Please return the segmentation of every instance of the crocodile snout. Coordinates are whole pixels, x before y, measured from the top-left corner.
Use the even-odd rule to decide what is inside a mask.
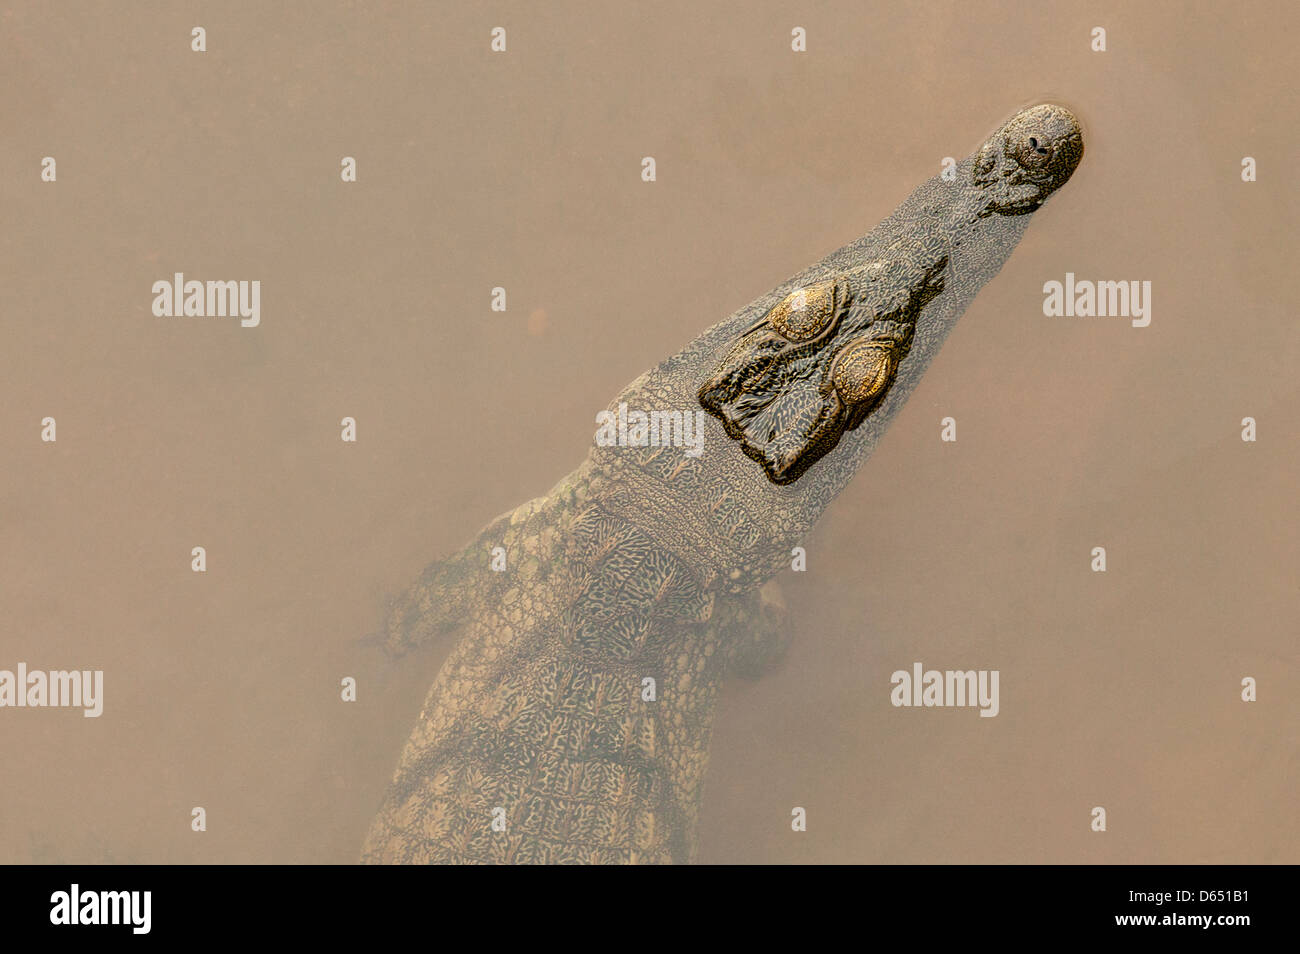
[[[1083,156],[1082,133],[1077,119],[1068,109],[1054,104],[1042,104],[1021,111],[990,137],[977,154],[973,175],[974,182],[989,192],[986,214],[1016,215],[1033,212],[1057,189],[1069,179]]]

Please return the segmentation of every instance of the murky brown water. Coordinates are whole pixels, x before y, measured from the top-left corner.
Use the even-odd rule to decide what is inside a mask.
[[[634,11],[548,3],[488,14],[407,4],[212,7],[10,4],[0,17],[5,347],[0,349],[5,465],[0,471],[0,667],[105,669],[105,712],[0,709],[0,861],[352,861],[446,645],[390,666],[354,640],[374,630],[382,601],[501,512],[545,491],[586,454],[594,414],[628,381],[735,309],[874,225],[948,156],[964,157],[1021,105],[1056,99],[1084,121],[1087,157],[957,328],[893,429],[808,542],[808,572],[783,579],[800,631],[782,671],[725,692],[716,726],[701,836],[703,862],[1298,862],[1296,571],[1297,334],[1293,4],[1035,4],[914,6],[661,3]],[[888,674],[914,663],[1001,670],[1001,714],[892,708]],[[197,279],[260,279],[262,326],[152,316],[151,284],[180,270]],[[1152,281],[1152,322],[1043,317],[1041,285],[1069,271],[1083,278]],[[488,53],[488,30],[507,26],[509,53]],[[358,183],[339,182],[340,157],[358,158]],[[342,676],[359,680],[358,703],[338,701]],[[358,419],[358,444],[338,440],[341,417]],[[1109,572],[1089,572],[1089,550],[1107,547]],[[1259,679],[1259,702],[1239,701],[1242,676]],[[809,809],[808,832],[789,831],[792,805]],[[791,27],[808,29],[808,53],[789,52]],[[958,443],[939,442],[942,416],[958,419]],[[509,289],[505,315],[487,309],[494,285]],[[1088,830],[1093,805],[1110,813],[1105,835]],[[189,571],[194,545],[207,547],[208,573]],[[657,158],[658,182],[639,181],[643,155]],[[208,53],[189,51],[193,26],[206,27]],[[57,444],[38,439],[44,416],[57,418]],[[57,158],[57,183],[38,180],[45,155]],[[1258,159],[1259,182],[1240,181],[1245,155]],[[1259,441],[1240,441],[1242,417],[1258,420]],[[1106,27],[1108,52],[1090,51],[1092,27]],[[208,831],[190,832],[194,805],[207,809]]]

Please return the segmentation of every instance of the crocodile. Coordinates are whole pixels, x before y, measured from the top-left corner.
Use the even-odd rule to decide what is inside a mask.
[[[460,552],[432,564],[386,610],[379,640],[393,657],[454,633],[461,634],[432,684],[362,850],[363,863],[676,863],[696,860],[701,797],[715,706],[724,677],[766,672],[784,655],[793,627],[773,578],[859,467],[909,396],[957,319],[1017,246],[1034,212],[1072,175],[1084,152],[1079,122],[1061,105],[1042,104],[1017,112],[971,156],[921,185],[880,225],[742,308],[626,387],[609,406],[653,409],[668,430],[676,414],[703,422],[702,453],[693,456],[663,439],[595,443],[584,462],[549,492],[495,519]]]

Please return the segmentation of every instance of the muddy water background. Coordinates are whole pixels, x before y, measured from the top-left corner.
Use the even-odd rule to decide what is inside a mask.
[[[947,156],[964,157],[1020,106],[1053,98],[1084,121],[1087,157],[959,325],[875,454],[808,541],[808,572],[783,580],[799,625],[793,652],[778,674],[725,690],[715,730],[700,841],[704,862],[1298,862],[1296,439],[1295,98],[1290,69],[1291,4],[1032,4],[649,5],[637,11],[578,5],[275,5],[6,5],[0,17],[3,230],[0,517],[0,667],[105,669],[105,714],[0,709],[0,861],[352,861],[447,644],[390,665],[353,641],[375,629],[382,602],[499,513],[545,491],[585,455],[595,414],[622,385],[776,283],[875,225]],[[912,665],[1001,670],[1001,715],[890,707],[888,674]],[[197,279],[261,279],[263,325],[152,317],[150,284],[177,271]],[[1082,278],[1153,282],[1153,323],[1043,317],[1041,285],[1070,271]],[[509,53],[489,54],[488,31],[508,27]],[[1089,550],[1107,546],[1109,573],[1088,572]],[[359,183],[338,181],[342,156],[358,157]],[[342,676],[359,679],[358,703],[337,701]],[[1258,158],[1260,182],[1240,182],[1241,156]],[[1259,679],[1260,702],[1238,701],[1244,675]],[[1092,806],[1108,808],[1109,832],[1088,831]],[[192,26],[207,28],[209,53],[189,52]],[[207,547],[209,572],[189,572],[192,546]],[[58,183],[38,181],[43,155],[57,157]],[[38,440],[43,416],[58,418],[58,444]],[[343,416],[359,420],[358,444],[338,440]],[[809,831],[789,832],[793,805],[809,809]],[[488,311],[494,285],[508,288],[509,312]],[[958,443],[939,442],[942,416],[958,419]],[[808,29],[808,54],[788,50],[794,25]],[[1108,29],[1109,52],[1090,52],[1091,27]],[[1245,415],[1259,420],[1258,444],[1238,439]],[[208,832],[188,830],[193,805],[208,810]],[[639,181],[643,155],[657,158],[658,182]]]

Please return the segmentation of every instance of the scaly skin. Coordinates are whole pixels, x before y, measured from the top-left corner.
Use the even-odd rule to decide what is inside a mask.
[[[362,852],[366,862],[686,862],[694,859],[702,783],[719,684],[729,672],[755,673],[781,654],[789,636],[782,607],[767,584],[868,455],[977,291],[999,270],[1042,202],[1071,176],[1083,153],[1077,122],[1061,107],[1039,106],[1019,113],[958,167],[956,181],[927,181],[878,227],[753,302],[629,385],[609,407],[709,412],[699,458],[674,447],[594,447],[583,464],[548,493],[495,520],[460,554],[431,565],[390,614],[385,647],[395,656],[457,628],[464,633],[434,682]],[[504,573],[489,569],[496,546],[508,555]]]

